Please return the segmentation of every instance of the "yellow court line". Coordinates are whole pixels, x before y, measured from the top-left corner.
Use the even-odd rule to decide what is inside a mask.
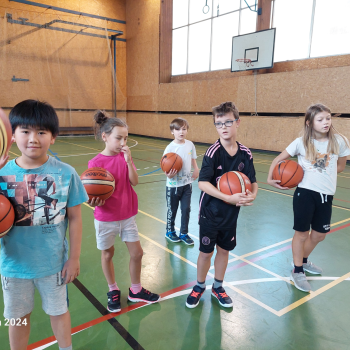
[[[260,187],[259,186],[259,190],[261,190],[274,193],[277,194],[290,197],[293,197],[293,195],[281,193],[281,192],[274,191],[270,190]],[[332,205],[332,207],[345,210],[348,211],[350,211],[350,209],[342,207],[336,205]]]
[[[159,243],[144,235],[139,232],[139,235],[145,239],[149,241],[160,248],[177,257],[188,264],[196,268],[197,268],[197,265],[190,261],[178,254],[160,244]]]
[[[98,150],[98,149],[85,146],[84,146],[77,144],[64,141],[58,140],[55,141],[59,142],[64,143],[77,146],[80,147],[89,149],[94,150],[100,152],[103,150]]]
[[[274,314],[279,317],[299,306],[311,299],[327,290],[349,277],[350,273],[330,283],[307,296],[294,303],[279,311],[277,311],[265,304],[246,293],[235,287],[229,284],[224,285],[235,291],[249,300],[253,302]],[[255,267],[265,272],[274,276],[287,283],[293,284],[288,277],[283,277],[247,260],[243,258],[256,253],[291,241],[293,238],[286,240],[258,250],[241,256],[238,256],[230,252],[230,255],[235,256],[235,258]],[[163,246],[147,237],[142,236],[152,242],[161,248],[165,250],[174,255],[178,256],[177,254],[163,247]],[[157,221],[166,224],[166,222],[151,215],[143,211],[137,210],[141,213],[152,218]],[[335,226],[347,221],[350,221],[350,218],[343,220],[330,225]],[[208,272],[208,276],[215,277],[212,273]],[[193,262],[189,262],[190,265],[197,267]],[[179,256],[182,260],[187,262],[186,259]]]
[[[19,157],[20,155],[17,154],[11,151],[8,152],[14,155]]]
[[[301,305],[326,291],[342,282],[343,281],[350,277],[350,272],[348,272],[348,273],[337,279],[333,281],[321,288],[320,288],[314,292],[310,292],[310,294],[302,298],[288,306],[278,311],[278,316],[281,316]]]

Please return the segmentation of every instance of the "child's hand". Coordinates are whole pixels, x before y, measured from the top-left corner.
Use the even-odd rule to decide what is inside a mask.
[[[240,203],[239,201],[236,205],[237,206],[249,206],[254,204],[252,203],[250,203],[254,201],[256,197],[251,191],[247,190],[246,191],[245,197],[241,197]]]
[[[90,198],[87,202],[87,204],[91,206],[91,207],[102,206],[105,204],[105,200],[103,200],[98,197],[93,197],[90,201]]]
[[[192,176],[192,179],[195,180],[199,177],[199,169],[197,168],[198,169],[194,169]]]
[[[124,158],[127,163],[130,163],[132,158],[131,156],[131,152],[128,146],[127,147],[126,145],[122,147],[121,151],[124,155]]]
[[[281,186],[278,184],[282,181],[279,180],[267,179],[267,183],[272,186],[276,188],[284,190],[288,190],[290,188]]]
[[[165,172],[166,176],[170,179],[174,177],[177,173],[177,170],[173,169],[171,170],[167,173],[168,172]]]
[[[230,204],[233,205],[241,206],[242,204],[239,203],[245,203],[246,201],[248,206],[253,204],[248,202],[247,201],[247,194],[243,193],[236,193],[238,194],[231,195],[227,195],[227,199],[225,201]]]
[[[64,284],[67,284],[73,281],[80,273],[80,264],[79,259],[75,259],[69,258],[65,264],[62,270],[62,277],[65,281],[64,280]]]

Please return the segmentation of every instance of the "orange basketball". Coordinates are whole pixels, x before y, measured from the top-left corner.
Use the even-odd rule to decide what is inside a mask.
[[[14,223],[15,217],[15,215],[13,207],[9,200],[3,195],[1,193],[0,198],[0,238],[6,235],[8,232],[12,227]]]
[[[12,136],[12,128],[9,119],[0,107],[0,157],[7,153],[10,147],[10,144]]]
[[[94,167],[84,171],[80,177],[90,200],[95,197],[104,200],[108,199],[113,193],[115,188],[115,180],[112,174],[108,171],[103,168],[98,167]]]
[[[292,160],[283,160],[276,165],[273,171],[272,176],[274,180],[278,180],[282,181],[278,184],[281,186],[291,188],[295,187],[302,181],[304,174],[302,167],[296,162]]]
[[[182,159],[178,154],[170,152],[170,153],[165,154],[162,158],[160,164],[162,170],[167,173],[171,170],[174,169],[178,171],[180,171],[182,167],[183,164]]]
[[[238,193],[246,193],[246,189],[247,190],[251,191],[252,189],[251,183],[248,177],[244,174],[240,172],[236,171],[231,171],[222,175],[217,183],[217,188],[223,193],[228,195],[232,195]]]

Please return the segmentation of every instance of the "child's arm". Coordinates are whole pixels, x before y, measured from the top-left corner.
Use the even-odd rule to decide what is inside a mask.
[[[199,189],[204,192],[211,196],[219,199],[229,203],[233,205],[235,205],[239,203],[246,203],[246,205],[251,205],[253,204],[246,201],[247,197],[247,195],[243,193],[240,193],[232,195],[227,195],[221,192],[214,186],[209,182],[207,181],[199,181],[198,184]]]
[[[105,200],[103,200],[98,197],[93,197],[90,201],[90,198],[87,202],[87,204],[91,206],[91,207],[102,206],[105,204]]]
[[[194,169],[192,176],[192,179],[195,180],[199,177],[199,169],[197,164],[196,159],[192,159],[191,164],[192,162],[192,166]]]
[[[172,169],[167,173],[168,172],[164,172],[166,176],[170,179],[174,177],[177,173],[178,171],[174,169]]]
[[[346,167],[347,157],[346,156],[338,158],[337,165],[337,173],[339,173],[343,171],[344,171],[345,167]]]
[[[272,178],[272,174],[275,167],[279,162],[287,159],[291,157],[291,155],[285,150],[277,156],[273,161],[270,167],[267,180],[268,184],[279,189],[283,189],[285,190],[290,188],[286,187],[283,187],[278,184],[281,181],[279,180],[273,180]]]
[[[67,213],[69,224],[69,231],[70,249],[69,258],[65,264],[62,270],[62,278],[65,278],[65,282],[66,284],[71,282],[79,275],[80,271],[80,264],[79,259],[81,250],[82,232],[82,227],[81,204],[71,207],[67,207]]]
[[[128,146],[123,146],[121,151],[123,152],[125,160],[127,164],[129,172],[129,179],[132,186],[136,186],[138,183],[138,175],[135,169],[132,161],[131,152]]]

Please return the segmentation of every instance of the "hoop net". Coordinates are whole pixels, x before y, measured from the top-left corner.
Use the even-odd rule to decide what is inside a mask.
[[[251,59],[236,59],[236,61],[241,71],[245,70],[249,67],[254,66],[251,61]]]

